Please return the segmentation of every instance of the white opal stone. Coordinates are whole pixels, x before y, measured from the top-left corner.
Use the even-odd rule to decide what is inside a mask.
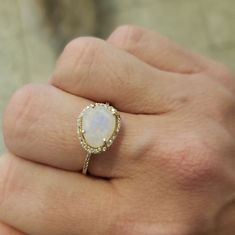
[[[102,147],[104,143],[104,139],[109,140],[112,136],[115,130],[116,123],[116,119],[115,117],[110,110],[107,109],[107,107],[101,105],[97,105],[93,108],[90,108],[85,111],[82,118],[82,129],[85,131],[84,136],[88,145],[95,148],[100,147]]]

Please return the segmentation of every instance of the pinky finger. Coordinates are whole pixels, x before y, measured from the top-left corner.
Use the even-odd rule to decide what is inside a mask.
[[[5,235],[27,235],[23,233],[18,231],[19,230],[16,230],[13,228],[1,222],[0,223],[0,234]]]

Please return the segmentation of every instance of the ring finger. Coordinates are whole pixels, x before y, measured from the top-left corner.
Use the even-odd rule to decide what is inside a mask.
[[[4,133],[6,145],[11,152],[18,156],[21,156],[27,159],[63,169],[75,171],[80,171],[83,165],[85,152],[81,147],[76,134],[76,120],[78,115],[85,106],[93,102],[82,98],[76,97],[49,85],[29,85],[18,91],[12,99],[5,113],[4,124]],[[108,177],[123,176],[125,169],[129,165],[125,162],[130,160],[130,156],[136,156],[136,153],[142,152],[146,145],[140,136],[144,134],[142,128],[142,117],[121,112],[122,124],[120,132],[111,149],[103,154],[92,159],[89,169],[93,175]],[[148,138],[145,138],[147,143]]]

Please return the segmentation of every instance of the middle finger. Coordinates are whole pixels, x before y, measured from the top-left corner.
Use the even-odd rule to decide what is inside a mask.
[[[119,110],[130,113],[143,113],[148,114],[159,113],[165,113],[175,107],[175,105],[183,99],[188,85],[188,79],[185,79],[183,74],[179,76],[178,74],[159,70],[143,62],[132,55],[114,47],[110,44],[102,40],[93,38],[79,38],[68,44],[61,56],[57,64],[51,83],[55,86],[72,94],[99,102],[103,102],[108,101],[115,105]]]

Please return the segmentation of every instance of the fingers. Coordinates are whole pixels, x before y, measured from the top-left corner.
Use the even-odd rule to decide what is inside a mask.
[[[3,223],[0,222],[0,234],[3,235],[24,235],[24,234],[7,225]]]
[[[85,156],[85,151],[81,148],[76,131],[76,121],[79,114],[91,101],[76,97],[60,90],[49,85],[28,85],[17,92],[12,99],[4,115],[4,132],[5,142],[9,150],[17,156],[21,156],[27,159],[63,169],[77,171],[81,171]],[[88,170],[94,175],[108,177],[113,177],[117,174],[119,175],[130,164],[125,164],[138,153],[143,151],[146,145],[145,141],[142,140],[141,134],[145,135],[142,128],[144,124],[141,117],[136,117],[133,115],[121,113],[121,129],[111,148],[106,153],[93,157]],[[145,140],[148,141],[147,135]]]
[[[163,36],[156,32],[148,30],[144,28],[136,26],[128,25],[123,25],[125,26],[118,27],[110,36],[107,40],[110,44],[128,52],[136,57],[152,66],[164,71],[168,71],[177,73],[204,76],[206,75],[216,81],[225,86],[229,90],[233,93],[235,92],[234,79],[234,75],[223,65],[210,59],[188,50],[181,47],[172,41]]]
[[[58,235],[93,234],[103,234],[113,222],[118,204],[117,195],[113,188],[108,181],[99,180],[84,176],[77,173],[72,173],[44,166],[12,156],[8,154],[0,158],[0,218],[3,222],[20,230],[27,234],[36,235],[50,235],[54,234]],[[95,222],[95,226],[89,226]]]
[[[54,86],[71,93],[85,98],[99,102],[110,102],[118,109],[125,112],[134,113],[165,113],[172,109],[183,98],[186,85],[182,75],[178,80],[178,75],[171,73],[158,70],[144,63],[128,53],[115,48],[109,44],[99,39],[91,38],[78,38],[67,45],[58,62],[51,82]]]
[[[129,25],[125,25],[116,29],[110,36],[107,41],[113,45],[130,53],[147,63],[155,67],[165,71],[188,74],[196,73],[202,71],[203,67],[205,67],[205,60],[198,55],[194,54],[189,51],[182,48],[175,43],[166,38],[159,34],[153,31],[148,30],[141,27]]]

